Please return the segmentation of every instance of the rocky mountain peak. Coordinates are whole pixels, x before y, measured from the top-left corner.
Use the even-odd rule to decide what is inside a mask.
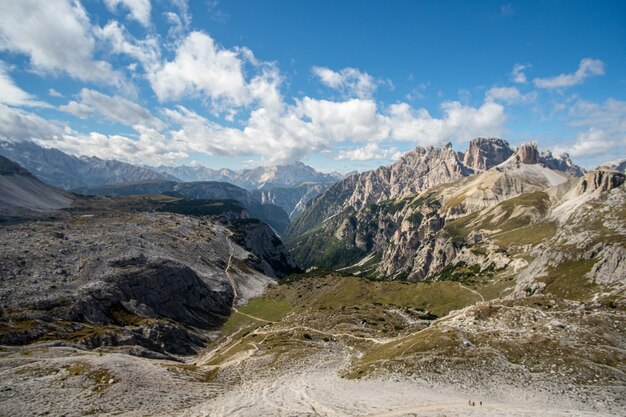
[[[463,157],[463,165],[476,171],[484,171],[505,161],[514,153],[507,141],[499,138],[475,138],[469,142],[468,148]]]
[[[531,141],[523,144],[518,147],[515,153],[515,158],[516,162],[527,164],[537,164],[540,160],[540,156],[538,151],[537,142]]]
[[[579,166],[574,164],[570,157],[568,153],[561,153],[558,157],[554,157],[552,153],[548,149],[540,154],[540,163],[548,168],[564,172],[574,176],[582,176],[585,171]]]
[[[584,193],[588,193],[593,192],[599,189],[603,192],[621,186],[625,181],[625,175],[620,172],[614,170],[598,169],[584,175],[580,182],[577,190],[577,194],[580,195]]]

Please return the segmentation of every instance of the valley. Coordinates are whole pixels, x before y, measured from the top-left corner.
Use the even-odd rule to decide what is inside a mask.
[[[448,146],[415,149],[391,165],[320,186],[305,204],[295,203],[309,192],[302,187],[248,191],[231,184],[206,181],[187,183],[165,180],[88,187],[84,196],[47,185],[18,165],[1,158],[0,337],[0,415],[93,414],[209,416],[240,415],[402,416],[406,415],[587,416],[621,415],[626,383],[626,210],[625,174],[615,165],[584,172],[565,157],[555,158],[532,142],[514,148],[502,139],[473,139],[464,154]],[[280,206],[288,202],[301,208],[290,218]]]

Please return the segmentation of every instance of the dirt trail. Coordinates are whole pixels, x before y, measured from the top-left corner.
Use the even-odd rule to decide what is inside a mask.
[[[478,292],[470,288],[459,283],[459,287],[471,292],[480,297],[481,301],[484,302],[485,302],[485,300],[483,296]]]

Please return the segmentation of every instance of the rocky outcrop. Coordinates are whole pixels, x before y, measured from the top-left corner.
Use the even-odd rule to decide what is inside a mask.
[[[192,354],[208,342],[211,330],[218,328],[229,316],[233,303],[240,304],[261,293],[279,277],[297,269],[291,257],[268,226],[256,220],[227,220],[217,217],[199,217],[168,213],[119,211],[111,208],[114,199],[89,199],[89,207],[80,206],[59,219],[0,227],[1,242],[11,242],[0,247],[0,344],[20,344],[43,340],[64,340],[91,348],[106,345],[137,344],[160,354]]]
[[[305,209],[308,202],[329,188],[331,183],[317,183],[315,184],[305,184],[295,187],[285,187],[266,189],[255,190],[251,191],[252,195],[256,197],[263,205],[272,204],[280,207],[293,219]]]
[[[624,184],[625,179],[625,175],[617,171],[599,169],[588,173],[583,176],[578,185],[577,190],[578,195],[593,192],[597,190],[604,191],[610,190]]]
[[[582,168],[574,164],[570,157],[568,153],[563,153],[555,158],[549,150],[540,153],[539,162],[546,167],[555,170],[561,171],[576,177],[581,176],[586,172]]]
[[[540,156],[538,150],[537,143],[533,141],[522,144],[518,147],[513,157],[516,162],[526,164],[537,164],[540,160]]]
[[[245,260],[249,265],[265,275],[277,278],[282,278],[294,273],[301,272],[297,265],[284,246],[282,242],[272,231],[267,225],[254,219],[232,220],[233,239],[243,248],[250,252],[250,256]]]
[[[477,138],[470,141],[467,151],[463,154],[463,165],[476,171],[482,171],[487,170],[507,160],[514,152],[506,140],[495,138]]]
[[[626,247],[618,244],[607,245],[601,244],[602,248],[596,256],[599,260],[593,267],[591,271],[586,275],[589,279],[598,284],[605,285],[626,284],[625,280],[626,274]]]

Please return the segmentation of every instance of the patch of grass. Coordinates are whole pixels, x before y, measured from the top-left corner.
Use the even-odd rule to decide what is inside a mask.
[[[221,332],[225,335],[231,334],[243,328],[248,328],[253,329],[260,326],[261,322],[255,320],[242,314],[234,312],[228,319],[221,328]]]
[[[430,327],[421,331],[392,342],[377,346],[367,352],[355,363],[353,367],[346,375],[349,378],[357,378],[365,375],[368,371],[378,367],[373,365],[386,361],[401,360],[415,355],[432,354],[451,357],[456,355],[456,351],[458,351],[462,345],[456,332],[450,331],[445,332],[440,329]]]
[[[321,278],[311,278],[280,286],[270,291],[267,296],[284,299],[296,306],[306,306],[326,308],[340,308],[344,306],[356,306],[371,305],[378,303],[391,306],[421,308],[431,311],[438,316],[445,316],[449,311],[461,308],[476,302],[476,295],[459,287],[458,283],[442,281],[414,283],[394,281],[373,281],[358,277],[342,277],[334,275]]]
[[[447,222],[444,228],[450,237],[457,241],[464,240],[472,230],[497,230],[501,233],[511,231],[528,226],[530,222],[530,214],[523,214],[512,217],[514,210],[525,207],[534,212],[542,215],[546,213],[550,205],[550,201],[548,195],[543,192],[535,192],[531,193],[526,193],[503,201],[485,213],[478,212]]]
[[[556,227],[554,223],[548,222],[550,223],[541,223],[535,224],[509,231],[498,233],[492,236],[498,243],[504,246],[530,244],[534,245],[551,238],[556,234]]]
[[[570,260],[563,262],[555,267],[548,268],[548,275],[539,279],[542,282],[546,283],[545,291],[550,293],[560,298],[578,301],[583,301],[592,297],[598,286],[585,276],[592,268],[596,261],[593,259],[582,259],[578,260]]]
[[[293,308],[287,301],[279,300],[269,300],[261,298],[251,300],[247,305],[246,305],[238,309],[243,313],[266,320],[275,322],[280,320]]]

